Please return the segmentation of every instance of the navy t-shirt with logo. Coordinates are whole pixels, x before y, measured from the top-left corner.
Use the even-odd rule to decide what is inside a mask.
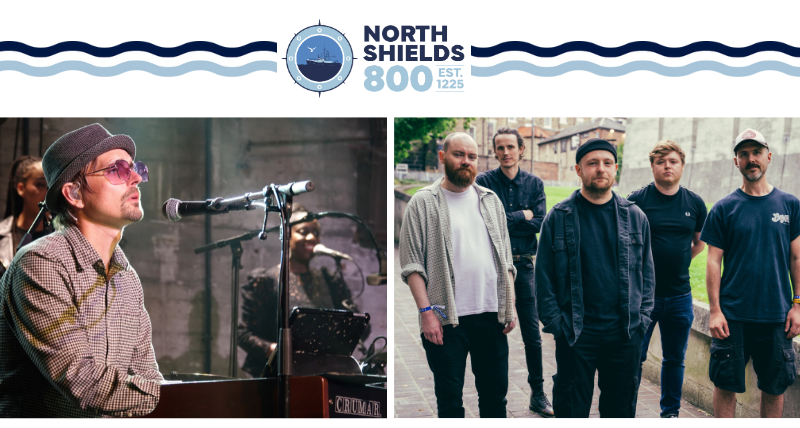
[[[691,244],[695,233],[701,232],[707,215],[707,209],[703,200],[693,192],[681,186],[675,195],[665,195],[658,190],[653,182],[629,194],[628,199],[634,202],[647,216],[651,232],[651,245],[656,281],[655,296],[665,298],[683,295],[691,292],[689,269],[691,262]]]
[[[789,275],[791,242],[800,236],[800,199],[775,187],[768,195],[759,197],[748,195],[739,188],[715,204],[710,211],[701,234],[701,241],[723,250],[723,270],[720,288],[720,304],[722,312],[727,319],[750,322],[785,322],[791,304],[793,292]]]

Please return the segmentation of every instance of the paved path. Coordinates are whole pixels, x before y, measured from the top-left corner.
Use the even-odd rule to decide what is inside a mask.
[[[407,287],[400,278],[399,252],[395,246],[394,339],[395,352],[394,377],[394,416],[404,418],[418,417],[429,418],[436,416],[436,400],[434,395],[432,374],[429,370],[419,334],[416,305]],[[510,355],[509,360],[509,383],[507,416],[516,418],[541,417],[528,411],[528,399],[530,391],[527,381],[527,372],[522,339],[518,327],[509,336]],[[639,392],[637,417],[654,418],[659,417],[660,387],[644,379]],[[542,333],[543,366],[545,382],[544,389],[552,401],[552,376],[556,373],[555,354],[555,343],[551,335]],[[468,362],[464,392],[464,404],[467,417],[478,417],[477,396],[473,376]],[[681,417],[699,417],[706,418],[711,416],[685,401],[682,401]],[[599,391],[596,385],[590,417],[600,417],[597,408]]]

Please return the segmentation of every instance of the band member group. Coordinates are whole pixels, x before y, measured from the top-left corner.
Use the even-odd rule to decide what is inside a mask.
[[[518,131],[501,127],[492,140],[499,168],[477,175],[478,146],[467,133],[448,134],[439,155],[446,176],[419,191],[410,200],[403,217],[399,247],[403,281],[407,283],[419,310],[420,337],[433,375],[438,417],[465,417],[462,397],[467,357],[471,358],[481,417],[506,417],[509,347],[506,335],[519,325],[523,341],[530,389],[530,410],[546,417],[589,417],[597,375],[600,417],[635,417],[643,366],[655,326],[659,326],[662,351],[660,417],[678,418],[689,337],[694,318],[689,269],[692,259],[708,247],[706,278],[710,310],[710,381],[714,384],[713,403],[715,417],[734,417],[737,393],[745,392],[745,366],[751,358],[761,393],[761,417],[781,417],[785,390],[795,382],[795,353],[791,341],[800,331],[800,200],[768,183],[767,174],[773,155],[762,133],[749,128],[736,137],[732,158],[742,177],[742,186],[713,205],[709,212],[700,196],[679,184],[687,158],[681,146],[672,140],[659,141],[648,155],[654,181],[624,197],[612,191],[618,166],[617,149],[611,142],[594,137],[578,147],[574,165],[582,187],[547,212],[543,181],[518,167],[526,147]],[[541,325],[555,340],[557,372],[553,377],[552,404],[543,389]]]

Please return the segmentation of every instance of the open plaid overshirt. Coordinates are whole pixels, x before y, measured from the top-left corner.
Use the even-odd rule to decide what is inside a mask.
[[[459,324],[455,299],[457,287],[454,280],[453,265],[450,256],[453,252],[451,237],[450,214],[445,195],[441,190],[442,177],[431,185],[418,190],[409,202],[404,213],[400,235],[399,247],[403,281],[407,283],[407,276],[415,272],[419,273],[425,281],[428,295],[431,305],[444,305],[448,319],[442,319],[439,314],[434,312],[443,325],[451,324],[455,326]],[[478,193],[480,201],[480,210],[490,237],[498,281],[497,287],[498,297],[498,322],[505,324],[513,320],[513,279],[509,281],[508,271],[515,277],[516,270],[513,264],[505,212],[501,201],[494,192],[486,188],[473,184]],[[421,314],[419,320],[422,333]],[[484,225],[474,225],[478,228]]]
[[[151,341],[151,323],[143,301],[143,292],[139,278],[119,247],[114,250],[108,275],[101,258],[76,226],[71,226],[36,241],[20,250],[0,282],[0,417],[82,417],[143,415],[151,412],[157,404],[162,377],[158,370]]]

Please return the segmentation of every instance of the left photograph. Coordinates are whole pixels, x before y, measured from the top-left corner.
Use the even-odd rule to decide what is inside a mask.
[[[383,118],[0,118],[0,305],[0,417],[248,417],[387,417],[387,182],[387,120]]]

